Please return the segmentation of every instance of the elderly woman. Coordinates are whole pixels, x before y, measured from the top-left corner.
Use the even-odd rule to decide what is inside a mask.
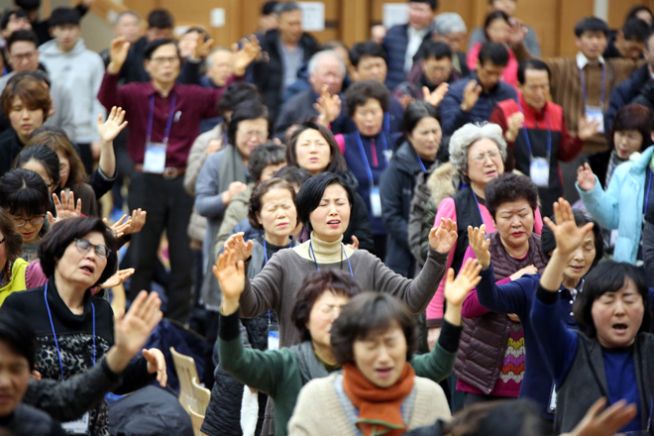
[[[432,380],[421,378],[416,359],[426,359],[427,354],[411,361],[416,339],[414,318],[403,304],[391,296],[372,292],[367,292],[354,297],[343,309],[331,327],[330,339],[332,354],[337,363],[343,367],[343,372],[309,382],[301,392],[292,418],[289,424],[289,435],[374,435],[378,434],[399,435],[408,430],[423,426],[439,418],[450,418],[450,411],[443,390]],[[460,324],[460,306],[467,293],[479,280],[479,266],[475,260],[464,265],[455,282],[453,270],[449,270],[447,278],[448,307],[446,315],[448,322]],[[324,416],[329,416],[329,425],[325,425]]]
[[[430,103],[418,101],[410,104],[404,115],[403,129],[406,140],[393,156],[387,169],[383,172],[380,183],[382,211],[382,218],[384,226],[388,233],[386,265],[394,271],[407,277],[412,277],[415,269],[415,263],[409,247],[408,228],[409,210],[416,182],[416,176],[422,172],[425,173],[434,165],[440,145],[442,133],[436,110]]]
[[[246,317],[256,316],[271,308],[276,312],[280,321],[280,338],[282,347],[300,342],[300,331],[290,323],[292,308],[303,279],[308,272],[315,270],[338,269],[350,274],[363,289],[370,289],[394,295],[404,301],[413,313],[421,312],[431,297],[444,273],[445,256],[454,244],[455,238],[454,223],[445,219],[439,227],[435,227],[429,235],[430,253],[422,270],[413,280],[407,279],[387,268],[380,259],[364,250],[356,250],[343,244],[343,235],[349,223],[351,211],[352,193],[350,187],[334,174],[324,173],[312,177],[304,183],[296,199],[298,214],[304,226],[312,232],[309,240],[293,248],[279,251],[253,280],[248,280],[240,301],[242,315]],[[240,260],[246,261],[251,255],[253,243],[244,241],[242,234],[236,234],[225,245],[225,252],[235,252]]]
[[[520,320],[515,316],[492,312],[481,305],[476,290],[466,297],[462,312],[464,319],[461,346],[455,369],[457,379],[456,390],[465,394],[464,404],[503,398],[515,398],[519,396],[525,365],[524,331]],[[490,249],[496,283],[503,283],[517,279],[527,273],[533,274],[544,269],[547,260],[541,249],[540,237],[533,232],[538,196],[537,188],[527,176],[512,174],[505,174],[490,182],[485,189],[486,205],[494,220],[497,231],[490,236]],[[474,256],[470,251],[465,255]],[[482,348],[485,353],[478,353]]]
[[[654,382],[650,376],[654,351],[654,337],[650,332],[650,298],[643,271],[630,264],[604,261],[585,278],[584,289],[575,302],[574,311],[580,329],[571,329],[560,316],[558,308],[561,297],[559,290],[565,279],[565,269],[569,258],[584,242],[591,230],[588,225],[578,229],[569,211],[560,210],[556,225],[548,223],[555,235],[557,247],[539,281],[531,313],[531,324],[556,385],[556,410],[555,429],[559,432],[570,432],[584,416],[586,409],[600,398],[607,397],[610,405],[621,402],[635,405],[636,412],[631,420],[619,431],[638,434],[650,433],[651,428]]]
[[[637,106],[629,110],[629,120],[622,118],[619,113],[615,123],[613,139],[615,148],[607,166],[606,175],[609,180],[605,189],[589,164],[584,164],[578,168],[576,188],[586,209],[603,229],[618,231],[614,240],[613,260],[634,263],[640,259],[639,249],[644,216],[651,216],[654,212],[654,203],[651,189],[653,174],[650,164],[654,153],[654,146],[649,146],[641,153],[635,154],[650,140],[651,118],[642,112],[640,116],[636,115]],[[634,123],[640,118],[640,126]]]
[[[35,366],[44,378],[64,380],[91,367],[107,352],[114,342],[114,317],[110,304],[103,298],[92,295],[90,290],[110,277],[116,271],[117,255],[113,249],[115,242],[112,232],[99,218],[70,218],[55,224],[41,242],[39,249],[39,258],[43,271],[49,278],[44,286],[31,290],[13,294],[4,303],[2,310],[11,311],[25,318],[34,330],[39,347]],[[153,349],[143,351],[143,357],[132,363],[124,375],[123,383],[116,392],[123,393],[142,387],[154,379],[148,374],[156,374],[160,383],[165,384],[165,360],[160,350]],[[74,425],[85,425],[85,434],[109,435],[106,405],[101,404],[90,410],[89,415]]]

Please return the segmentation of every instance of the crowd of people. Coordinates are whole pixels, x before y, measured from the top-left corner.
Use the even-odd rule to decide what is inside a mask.
[[[85,47],[80,25],[93,0],[54,9],[46,20],[39,16],[40,1],[17,0],[1,17],[0,96],[0,430],[17,435],[76,434],[193,434],[190,417],[176,398],[178,383],[168,346],[194,354],[203,383],[212,391],[200,432],[211,435],[571,435],[654,434],[654,342],[650,310],[654,277],[654,16],[645,5],[632,8],[618,31],[596,16],[579,17],[573,30],[578,51],[574,57],[544,59],[536,32],[516,17],[517,0],[489,0],[484,25],[470,30],[459,14],[439,9],[438,0],[407,0],[408,22],[391,27],[373,26],[369,39],[347,47],[340,41],[321,42],[303,30],[301,6],[291,1],[265,1],[257,33],[245,36],[229,48],[217,47],[206,29],[193,25],[176,34],[174,17],[165,9],[150,10],[143,31],[139,14],[128,10],[115,16],[115,37],[100,54]]]

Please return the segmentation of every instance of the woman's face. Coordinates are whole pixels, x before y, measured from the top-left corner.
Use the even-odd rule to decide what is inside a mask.
[[[331,151],[327,141],[317,129],[305,129],[298,137],[296,142],[295,151],[297,163],[299,167],[307,170],[312,174],[316,174],[325,170],[328,166],[331,160]]]
[[[10,216],[13,222],[17,232],[21,235],[22,241],[24,243],[33,243],[37,241],[45,220],[45,215],[29,215],[22,213],[17,213],[15,214],[11,213]]]
[[[615,292],[608,292],[603,294],[592,303],[591,314],[597,333],[597,339],[604,348],[622,348],[630,346],[634,341],[643,321],[644,313],[644,303],[642,297],[633,281],[627,277],[622,288]]]
[[[339,184],[336,183],[328,186],[325,190],[317,208],[312,211],[309,217],[311,225],[314,231],[320,239],[330,242],[339,239],[345,232],[349,224],[351,207],[346,190]]]
[[[21,168],[32,171],[38,174],[42,178],[46,185],[50,194],[51,194],[55,191],[57,187],[52,179],[49,175],[45,167],[41,162],[34,159],[30,159],[30,160],[21,165]]]
[[[72,242],[68,245],[63,254],[56,264],[55,268],[55,272],[59,277],[67,282],[85,290],[90,288],[98,281],[106,266],[107,262],[107,257],[96,254],[96,246],[107,246],[102,233],[93,231],[80,239]],[[89,242],[93,246],[88,246]]]
[[[65,187],[67,183],[68,179],[70,175],[70,162],[67,156],[63,153],[57,151],[57,155],[59,159],[59,164],[60,186]]]
[[[310,333],[313,343],[325,347],[330,347],[330,333],[332,324],[338,317],[342,309],[348,302],[350,298],[340,293],[335,293],[330,290],[325,290],[318,298],[313,305],[311,309],[308,322],[306,326]]]
[[[534,212],[526,199],[518,199],[518,200],[502,203],[496,209],[495,218],[496,228],[500,236],[502,243],[511,247],[522,247],[527,244],[530,236],[532,235],[534,223]]]
[[[568,264],[564,270],[564,277],[577,283],[586,275],[592,266],[596,256],[595,239],[594,233],[590,232],[586,237],[582,243],[573,254]]]
[[[237,149],[244,159],[249,159],[250,154],[253,149],[267,140],[268,136],[268,120],[265,118],[256,118],[258,119],[244,120],[239,122],[236,131],[235,140]]]
[[[30,109],[25,105],[19,97],[14,97],[9,115],[10,124],[20,137],[24,139],[28,138],[34,130],[42,126],[44,122],[44,111],[41,109]]]
[[[291,192],[287,189],[279,187],[270,189],[261,199],[261,209],[258,217],[259,223],[263,226],[266,236],[273,236],[273,239],[286,238],[290,235],[296,226],[297,220],[297,215]]]
[[[438,152],[439,147],[442,136],[442,132],[439,122],[435,118],[429,117],[425,117],[418,122],[413,130],[407,137],[420,158],[430,161],[434,161]]]
[[[620,159],[627,159],[635,152],[640,151],[643,143],[643,138],[641,133],[637,130],[622,130],[614,132],[614,141],[616,153]]]
[[[380,388],[389,388],[397,382],[405,366],[408,345],[403,331],[397,322],[393,321],[389,328],[383,331],[372,332],[365,338],[355,340],[353,344],[353,353],[356,366],[369,381]]]
[[[471,182],[476,184],[482,188],[489,182],[504,173],[504,165],[500,151],[497,145],[493,140],[487,138],[483,138],[478,140],[469,147],[468,152],[468,173],[467,175]]]
[[[369,137],[376,136],[382,129],[384,114],[381,104],[378,100],[370,98],[362,105],[357,106],[355,110],[352,118],[360,134]]]
[[[508,43],[510,39],[510,25],[504,19],[500,18],[496,18],[490,22],[486,30],[486,31],[491,42],[498,43]]]

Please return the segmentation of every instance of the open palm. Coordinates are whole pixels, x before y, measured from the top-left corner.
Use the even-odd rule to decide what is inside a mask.
[[[429,242],[430,248],[442,254],[446,254],[450,252],[457,240],[457,227],[455,222],[448,218],[443,218],[440,223],[439,226],[432,228],[429,234]]]
[[[480,227],[476,227],[468,226],[468,237],[470,246],[473,250],[477,259],[483,268],[485,269],[489,267],[491,262],[490,249],[490,240],[486,238],[485,231],[485,225],[482,224]]]
[[[447,275],[445,284],[444,293],[447,303],[454,306],[460,306],[463,302],[469,292],[477,286],[481,278],[480,276],[481,266],[476,259],[467,259],[455,279],[454,276],[454,270],[450,268]]]
[[[552,231],[556,242],[556,249],[563,255],[571,255],[582,243],[587,234],[592,230],[593,226],[592,222],[580,227],[577,226],[571,206],[565,199],[561,198],[554,205],[554,214],[556,222],[546,217],[544,221]]]
[[[226,247],[224,252],[219,255],[212,269],[214,275],[220,285],[223,300],[223,304],[235,305],[238,306],[238,301],[245,288],[245,269],[243,260],[238,260],[236,255],[232,249]]]

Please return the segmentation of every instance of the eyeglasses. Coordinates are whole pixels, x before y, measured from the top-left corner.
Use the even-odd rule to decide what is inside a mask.
[[[500,154],[499,153],[498,151],[486,151],[488,152],[478,154],[478,155],[473,156],[473,160],[480,163],[485,161],[487,157],[491,159],[492,160],[498,158]]]
[[[80,252],[84,254],[88,253],[90,249],[93,249],[96,255],[103,258],[107,258],[111,251],[107,246],[103,245],[96,245],[85,239],[75,239],[74,243],[77,248]]]
[[[151,62],[159,64],[169,63],[173,64],[179,62],[179,58],[176,56],[173,56],[169,57],[154,57],[150,59]]]
[[[43,224],[45,220],[45,215],[37,215],[39,216],[34,216],[30,218],[23,218],[12,216],[13,221],[15,226],[19,228],[24,226],[29,223],[32,226],[39,226]]]

